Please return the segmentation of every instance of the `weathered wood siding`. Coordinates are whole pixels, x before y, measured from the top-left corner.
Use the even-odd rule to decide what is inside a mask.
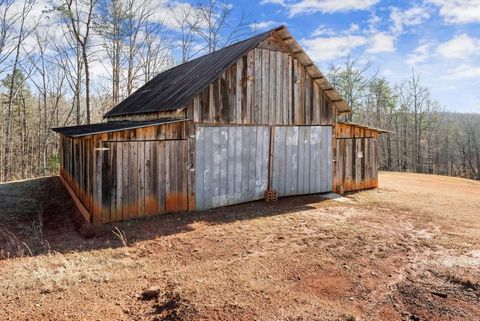
[[[74,138],[65,137],[61,135],[61,175],[73,190],[79,199],[92,216],[90,220],[93,224],[126,219],[130,217],[138,217],[152,214],[158,208],[158,214],[165,212],[173,212],[194,209],[194,179],[193,175],[194,161],[188,151],[188,147],[194,140],[194,127],[191,121],[178,122]],[[164,198],[154,201],[149,190],[153,190],[154,181],[161,185],[157,171],[164,172],[162,168],[170,175],[166,176]],[[152,158],[161,159],[169,154],[165,167],[155,167]],[[167,142],[178,142],[179,146]],[[182,173],[174,172],[181,169]],[[137,196],[146,194],[143,198]],[[130,197],[133,202],[127,201]],[[169,165],[172,169],[167,171]],[[138,189],[134,194],[133,189]]]
[[[263,126],[233,126],[225,127],[221,126],[209,127],[198,126],[196,130],[196,173],[195,177],[196,187],[196,208],[200,210],[262,199],[268,184],[268,171],[270,132],[270,128]]]
[[[60,135],[60,174],[69,185],[83,205],[88,211],[92,211],[93,195],[93,141],[92,137],[78,138],[70,138]]]
[[[248,124],[260,125],[330,125],[334,123],[335,109],[323,91],[310,75],[300,61],[289,54],[281,51],[256,48],[243,57],[235,64],[223,72],[221,76],[206,89],[193,99],[193,115],[196,123]]]
[[[378,155],[377,142],[376,138],[341,138],[336,140],[336,159],[335,178],[334,185],[337,192],[344,192],[378,187]]]
[[[332,165],[333,161],[332,148],[332,126],[290,126],[286,127],[275,127],[273,150],[273,177],[272,188],[278,191],[279,196],[299,195],[325,192],[332,191]]]
[[[102,149],[96,150],[95,159],[97,166],[95,192],[95,199],[101,200],[95,214],[95,218],[100,223],[112,222],[166,213],[180,212],[188,210],[187,189],[187,140],[165,140],[163,141],[110,141],[102,142]]]
[[[376,138],[380,135],[379,134],[378,132],[372,129],[368,129],[354,126],[349,124],[337,123],[335,126],[335,137],[338,138]]]

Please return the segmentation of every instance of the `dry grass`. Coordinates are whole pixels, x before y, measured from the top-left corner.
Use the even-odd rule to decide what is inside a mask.
[[[116,226],[112,232],[115,236],[117,236],[121,243],[124,247],[128,246],[128,240],[126,234],[124,230],[120,229],[117,227]]]
[[[323,200],[317,196],[285,198],[272,205],[259,202],[198,213],[168,215],[160,219],[124,224],[88,239],[80,237],[66,219],[60,225],[46,204],[40,221],[36,208],[31,211],[31,219],[18,226],[11,221],[4,238],[10,240],[13,256],[18,252],[18,257],[0,261],[0,318],[8,315],[11,319],[90,320],[106,319],[117,320],[288,320],[403,320],[415,318],[438,320],[480,320],[479,298],[480,256],[478,251],[480,223],[478,185],[474,182],[445,178],[392,173],[381,173],[380,189],[361,192],[339,200]],[[161,289],[158,302],[137,299],[142,290],[156,285]],[[34,245],[33,258],[22,242]],[[457,193],[449,199],[445,198],[453,189]],[[50,244],[51,250],[42,247],[42,241]]]
[[[112,250],[105,250],[92,253],[73,252],[66,255],[59,253],[53,253],[39,257],[26,259],[25,264],[15,265],[18,268],[4,270],[0,283],[0,291],[3,295],[38,289],[42,293],[48,293],[56,291],[63,291],[77,285],[90,282],[97,283],[105,283],[126,278],[129,269],[134,269],[140,265],[126,253],[116,252],[112,252]]]

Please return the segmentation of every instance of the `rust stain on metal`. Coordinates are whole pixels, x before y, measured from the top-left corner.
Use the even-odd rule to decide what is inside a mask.
[[[148,215],[155,215],[160,214],[159,211],[159,202],[157,197],[149,195],[145,197],[145,214]]]
[[[184,191],[183,193],[168,193],[166,196],[166,212],[169,213],[177,212],[186,211],[188,206],[187,201],[187,195]]]

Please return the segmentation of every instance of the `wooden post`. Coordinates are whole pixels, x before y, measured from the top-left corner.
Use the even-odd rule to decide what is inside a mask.
[[[277,201],[278,195],[277,196],[277,191],[272,190],[273,170],[273,162],[274,146],[275,126],[270,126],[269,129],[270,129],[269,150],[268,171],[268,185],[267,189],[264,194],[265,201],[268,202],[272,202]]]
[[[275,126],[270,126],[270,130],[269,149],[269,153],[268,172],[268,188],[266,189],[270,190],[272,189],[273,169],[273,162],[274,144]]]

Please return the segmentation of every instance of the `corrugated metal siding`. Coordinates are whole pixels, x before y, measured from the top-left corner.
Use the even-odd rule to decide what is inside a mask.
[[[327,192],[332,190],[332,127],[328,126],[289,126],[287,127],[276,127],[275,130],[273,160],[273,175],[272,188],[277,191],[279,196],[285,196]]]
[[[268,167],[269,151],[270,129],[265,126],[245,127],[224,126],[220,127],[196,127],[196,155],[195,159],[196,167],[195,180],[196,184],[196,209],[200,210],[262,199],[268,184]]]

